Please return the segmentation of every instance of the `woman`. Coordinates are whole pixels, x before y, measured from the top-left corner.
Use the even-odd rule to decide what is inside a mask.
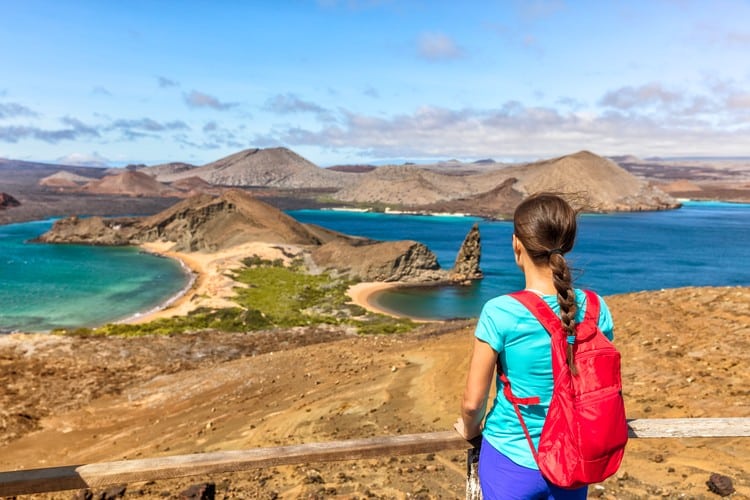
[[[512,383],[513,394],[518,397],[541,397],[541,405],[521,406],[523,417],[536,448],[552,394],[553,385],[550,335],[526,307],[512,297],[504,295],[489,300],[484,306],[476,328],[473,351],[462,404],[462,415],[455,424],[456,430],[469,441],[482,434],[482,443],[479,460],[479,477],[484,499],[586,499],[587,487],[570,490],[559,488],[545,480],[541,475],[513,406],[503,395],[500,381],[493,405],[485,420],[486,404],[497,364]],[[575,325],[584,318],[586,303],[584,291],[572,287],[570,271],[565,256],[573,247],[576,234],[576,213],[566,201],[554,194],[541,193],[525,199],[515,210],[512,246],[516,263],[525,276],[525,289],[539,295],[560,317],[564,329],[568,335],[575,335]],[[611,340],[613,327],[611,315],[604,301],[600,299],[599,329]]]

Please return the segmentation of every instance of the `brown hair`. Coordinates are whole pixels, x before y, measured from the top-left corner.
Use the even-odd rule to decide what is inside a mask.
[[[523,245],[532,261],[538,265],[549,265],[552,271],[554,285],[556,289],[562,325],[567,336],[575,336],[575,318],[577,309],[570,270],[564,255],[572,249],[575,241],[577,224],[576,219],[576,211],[561,197],[552,193],[537,193],[525,199],[516,209],[514,215],[514,233]],[[573,345],[569,343],[567,347],[567,361],[572,373],[577,374],[573,358]]]

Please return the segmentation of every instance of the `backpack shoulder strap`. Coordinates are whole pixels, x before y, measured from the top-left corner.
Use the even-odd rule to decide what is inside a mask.
[[[584,290],[587,299],[586,306],[586,310],[584,320],[584,322],[592,322],[596,325],[598,325],[600,309],[600,302],[596,293],[590,290]]]

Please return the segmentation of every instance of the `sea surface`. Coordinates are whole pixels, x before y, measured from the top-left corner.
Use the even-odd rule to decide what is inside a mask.
[[[587,215],[580,216],[576,247],[568,256],[576,286],[593,289],[603,295],[689,286],[750,286],[750,205],[715,202],[686,202],[681,209],[669,211]],[[485,278],[468,287],[410,288],[380,293],[373,298],[379,306],[392,311],[424,318],[477,317],[484,302],[495,296],[524,287],[523,276],[515,265],[511,249],[512,222],[508,221],[488,221],[467,217],[421,216],[310,210],[288,212],[300,221],[318,224],[344,233],[384,240],[413,239],[424,243],[435,252],[442,267],[451,268],[464,237],[475,222],[479,224],[482,252],[481,265]]]
[[[188,283],[189,278],[178,262],[140,252],[137,248],[121,248],[39,244],[27,242],[49,229],[52,220],[0,226],[0,331],[39,331],[97,325],[126,318],[152,309],[180,292]],[[750,204],[689,202],[679,210],[670,211],[580,216],[577,246],[569,256],[577,286],[592,288],[603,295],[686,286],[750,285]],[[425,318],[476,317],[486,299],[524,287],[523,277],[514,264],[511,248],[512,223],[467,217],[401,215],[314,210],[296,210],[288,213],[300,221],[314,223],[345,233],[384,240],[412,239],[422,242],[435,252],[442,267],[450,268],[464,238],[474,223],[479,223],[482,248],[481,266],[486,277],[470,286],[401,289],[376,295],[377,304],[393,311]]]
[[[47,231],[54,221],[49,220],[0,226],[0,332],[21,331],[29,332],[97,325],[122,319],[147,311],[169,300],[188,285],[190,277],[178,261],[143,253],[136,247],[101,247],[78,245],[56,245],[27,242]]]

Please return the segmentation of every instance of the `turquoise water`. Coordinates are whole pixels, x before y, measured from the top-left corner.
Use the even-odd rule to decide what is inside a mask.
[[[58,327],[93,326],[128,317],[162,303],[186,286],[188,278],[176,261],[142,253],[137,249],[25,243],[50,228],[51,220],[0,226],[0,331],[43,331]],[[750,205],[696,202],[674,211],[582,216],[576,248],[569,257],[574,267],[577,286],[592,288],[605,295],[635,291],[688,286],[750,285]],[[450,268],[460,245],[473,223],[479,222],[482,240],[482,267],[486,278],[468,287],[416,288],[384,293],[375,298],[382,306],[395,311],[426,318],[475,317],[488,298],[523,287],[523,280],[513,261],[510,245],[512,226],[510,222],[481,220],[476,218],[396,215],[308,210],[288,212],[303,222],[311,222],[346,233],[385,240],[413,239],[426,244],[435,252],[443,268]]]
[[[687,202],[680,210],[581,216],[576,247],[569,256],[577,286],[592,288],[605,295],[645,290],[691,286],[750,285],[750,205],[713,202]],[[462,241],[474,222],[478,221],[482,240],[482,268],[486,278],[468,287],[414,288],[382,293],[375,297],[378,304],[390,310],[425,318],[476,317],[486,299],[524,287],[523,277],[515,266],[510,246],[513,223],[504,221],[484,221],[472,218],[416,216],[307,210],[289,212],[301,221],[319,224],[345,233],[387,240],[411,239],[423,242],[433,250],[444,268],[450,268]]]
[[[25,243],[50,229],[52,221],[35,222],[0,226],[0,332],[16,331],[40,331],[66,327],[94,326],[132,316],[136,313],[146,311],[168,300],[188,284],[189,277],[176,261],[140,252],[137,248],[119,248],[76,245],[54,245]]]

